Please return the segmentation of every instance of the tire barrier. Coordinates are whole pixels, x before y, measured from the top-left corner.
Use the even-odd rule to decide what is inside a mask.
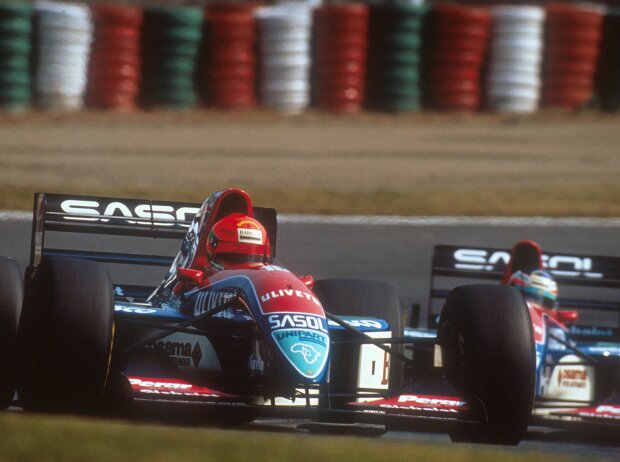
[[[364,99],[368,42],[368,23],[369,11],[367,6],[363,4],[320,5],[315,11],[314,37],[315,43],[315,67],[316,105],[321,109],[336,113],[357,112],[361,110]]]
[[[89,77],[87,97],[87,104],[93,107],[105,109],[119,109],[130,110],[135,109],[139,92],[141,72],[140,36],[142,21],[142,10],[138,8],[116,5],[97,5],[93,7],[94,31],[94,38],[89,69]]]
[[[432,21],[433,42],[431,46],[428,74],[428,93],[431,107],[444,110],[478,110],[481,102],[481,72],[490,35],[491,15],[487,8],[471,7],[455,4],[441,3],[434,8]]]
[[[142,41],[143,59],[143,76],[141,99],[145,107],[165,107],[173,109],[187,109],[195,106],[199,100],[196,88],[196,79],[197,63],[202,35],[203,9],[190,7],[163,7],[144,10],[144,24]]]
[[[312,15],[310,6],[297,5],[277,5],[257,9],[256,15],[259,27],[259,52],[260,62],[259,85],[260,101],[265,106],[286,113],[298,113],[304,111],[310,102],[310,85],[309,76],[311,60],[310,46]]]
[[[599,102],[602,108],[608,111],[616,111],[620,110],[620,8],[614,8],[609,10],[604,19],[603,28],[603,34],[597,80],[597,93],[599,97]]]
[[[504,5],[492,7],[493,27],[489,61],[486,76],[486,104],[489,109],[501,112],[535,112],[538,107],[542,82],[540,74],[544,43],[543,39],[545,11],[543,8],[534,6],[516,6]]]
[[[201,84],[208,103],[220,109],[233,110],[246,109],[255,106],[256,55],[255,51],[257,31],[253,7],[221,7],[215,6],[209,8],[206,15],[205,62]]]
[[[10,111],[19,111],[29,107],[31,100],[31,74],[30,65],[32,22],[32,5],[18,1],[11,1],[6,3],[0,3],[0,109]]]
[[[73,110],[80,109],[83,105],[83,100],[87,82],[87,74],[93,31],[91,12],[88,6],[80,4],[43,1],[39,1],[34,5],[38,23],[38,36],[35,86],[37,102],[40,107],[48,109]]]
[[[603,15],[599,8],[585,6],[553,3],[547,6],[546,37],[546,53],[543,98],[546,106],[570,109],[574,110],[584,106],[591,100],[593,95],[594,79],[599,52]]]
[[[424,106],[441,110],[477,110],[482,106],[495,112],[530,113],[542,106],[575,110],[592,103],[608,111],[620,109],[620,9],[601,6],[618,2],[581,3],[552,0],[544,8],[495,2],[495,6],[477,7],[441,0],[420,5],[418,0],[361,1],[321,4],[320,0],[268,5],[225,0],[206,7],[138,7],[98,4],[98,0],[81,0],[93,7],[70,0],[0,0],[0,111],[22,111],[34,103],[41,108],[72,110],[87,106],[104,109],[152,108],[157,107],[192,108],[200,99],[221,110],[238,110],[255,107],[257,100],[266,107],[286,113],[302,113],[312,101],[319,109],[339,113],[358,112],[364,107],[391,112],[414,111]]]
[[[405,4],[381,5],[371,8],[370,21],[370,42],[368,73],[368,107],[394,112],[415,111],[421,108],[421,70],[424,21],[429,8],[425,5],[421,6]]]

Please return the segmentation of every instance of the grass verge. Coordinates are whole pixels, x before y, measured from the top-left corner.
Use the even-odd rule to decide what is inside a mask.
[[[356,461],[373,462],[412,461],[437,462],[441,461],[510,462],[554,462],[576,460],[571,458],[527,451],[512,451],[482,446],[426,444],[351,437],[323,437],[295,434],[287,434],[146,425],[140,425],[123,422],[92,420],[69,417],[54,417],[13,413],[0,414],[0,460],[8,462],[51,461],[74,462],[159,461],[174,462],[246,461],[263,462],[294,461],[298,462],[335,461],[341,462]]]

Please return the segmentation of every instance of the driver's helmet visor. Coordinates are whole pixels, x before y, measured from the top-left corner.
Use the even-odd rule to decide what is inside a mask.
[[[520,272],[516,272],[511,278],[510,285],[514,287],[521,292],[525,300],[547,308],[555,308],[557,300],[557,285],[555,281],[543,275],[537,274],[539,272],[534,272],[530,275]]]
[[[547,308],[555,308],[556,305],[557,295],[550,291],[541,288],[529,286],[520,288],[524,298],[527,300]]]
[[[212,262],[226,267],[240,265],[250,263],[266,263],[270,262],[270,250],[268,245],[264,245],[241,243],[233,243],[222,241],[218,241],[215,246],[215,250],[212,258]]]

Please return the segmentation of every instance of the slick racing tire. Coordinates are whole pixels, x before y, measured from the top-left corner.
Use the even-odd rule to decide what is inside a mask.
[[[27,281],[22,319],[20,326],[20,341],[23,353],[23,366],[18,394],[25,410],[52,412],[87,413],[98,411],[102,403],[110,365],[113,333],[113,286],[105,267],[95,262],[68,258],[50,258],[44,260],[34,271],[31,278]]]
[[[16,386],[16,373],[17,335],[18,325],[21,309],[23,293],[21,271],[16,261],[6,257],[0,257],[0,409],[6,409],[12,402]]]
[[[473,409],[481,414],[482,425],[470,427],[458,427],[450,433],[452,441],[513,445],[517,445],[525,434],[532,411],[535,389],[535,349],[531,322],[527,306],[520,293],[511,287],[496,285],[469,285],[458,287],[451,292],[441,312],[438,330],[438,339],[441,346],[444,372],[447,379],[468,402]]]
[[[364,316],[380,318],[388,322],[392,329],[392,337],[403,337],[403,329],[400,304],[396,291],[393,286],[382,282],[351,279],[326,279],[316,281],[312,289],[321,302],[325,310],[331,314],[347,316]],[[358,362],[355,358],[359,355],[359,344],[336,344],[331,358],[330,381],[330,387],[343,387],[353,392],[357,384]],[[397,359],[390,359],[389,390],[394,391],[401,390],[404,365],[403,362]],[[402,345],[391,345],[394,350],[402,354],[403,349]],[[344,399],[341,404],[355,399]]]

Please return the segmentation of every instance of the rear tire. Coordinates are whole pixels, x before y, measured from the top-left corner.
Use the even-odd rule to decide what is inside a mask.
[[[23,294],[22,278],[19,266],[15,260],[5,257],[0,257],[0,409],[5,409],[12,403],[16,388],[17,374],[16,368],[17,364],[16,358],[17,352],[17,334]]]
[[[525,434],[532,411],[535,389],[535,348],[529,311],[520,293],[511,287],[496,285],[472,285],[458,287],[451,292],[441,313],[438,331],[438,337],[442,350],[444,371],[447,379],[466,399],[473,406],[479,405],[486,418],[481,426],[456,429],[450,435],[453,441],[459,441],[514,445],[518,444]]]
[[[22,345],[24,368],[21,377],[19,396],[25,410],[86,413],[98,410],[102,402],[110,364],[113,330],[113,286],[104,266],[91,261],[66,258],[51,258],[43,261],[35,270],[27,285],[24,303],[23,321],[20,326],[20,340]]]
[[[334,315],[375,317],[386,320],[391,326],[393,337],[403,337],[403,330],[400,303],[395,288],[388,284],[380,282],[351,279],[327,279],[316,281],[312,289],[321,302],[325,310]],[[351,360],[351,355],[344,345],[340,347],[343,351],[343,358],[334,366],[333,359],[340,359],[332,357],[332,378],[334,374],[334,369],[339,369],[340,373],[335,376],[343,376],[348,386],[355,385],[358,371],[357,361]],[[389,391],[398,391],[402,386],[402,380],[404,365],[399,359],[390,359]],[[401,344],[391,346],[395,351],[404,352]],[[353,348],[359,351],[359,345],[349,345]]]

